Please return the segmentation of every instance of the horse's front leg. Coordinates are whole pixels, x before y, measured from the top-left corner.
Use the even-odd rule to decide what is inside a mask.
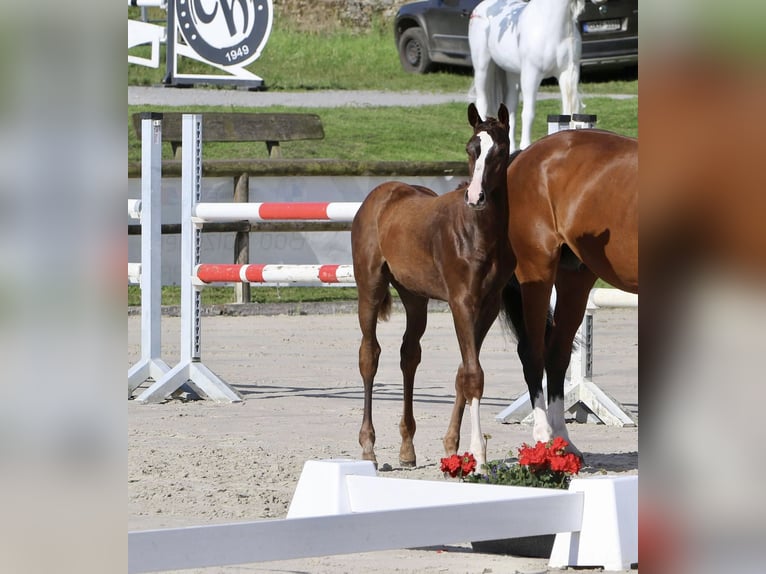
[[[470,452],[474,455],[479,469],[486,461],[486,440],[483,435],[480,422],[480,402],[483,395],[484,381],[484,374],[479,361],[479,342],[476,335],[476,314],[471,305],[459,303],[451,303],[452,313],[462,357],[462,363],[456,378],[456,394],[455,409],[458,405],[459,399],[462,395],[462,406],[469,405],[471,425],[471,433]],[[453,420],[456,414],[453,410]],[[459,437],[459,422],[457,431]]]

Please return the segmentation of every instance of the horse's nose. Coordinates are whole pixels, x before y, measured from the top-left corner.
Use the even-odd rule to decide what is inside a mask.
[[[470,207],[474,209],[480,209],[484,207],[485,203],[485,196],[484,192],[480,190],[478,194],[475,202],[471,202],[468,189],[465,193],[465,203]]]

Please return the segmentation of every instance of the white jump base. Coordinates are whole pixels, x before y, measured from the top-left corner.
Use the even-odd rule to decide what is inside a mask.
[[[636,475],[573,479],[569,491],[440,481],[378,478],[371,462],[346,460],[306,461],[286,519],[128,532],[128,572],[134,574],[167,570],[198,568],[458,543],[544,534],[557,534],[548,566],[554,567],[577,566],[603,567],[607,571],[627,570],[638,561],[638,479]]]
[[[590,291],[584,319],[577,333],[578,347],[573,350],[570,362],[570,375],[564,386],[564,411],[573,414],[578,422],[592,422],[621,427],[635,427],[638,423],[636,417],[626,409],[622,404],[592,381],[593,341],[593,313],[599,309],[612,308],[638,308],[638,295],[617,289],[596,288]],[[504,423],[514,423],[533,424],[532,406],[528,390],[495,416],[495,420]]]

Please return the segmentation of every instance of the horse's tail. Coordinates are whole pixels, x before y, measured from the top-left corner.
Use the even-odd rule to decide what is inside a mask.
[[[524,315],[520,284],[515,274],[514,274],[504,288],[502,294],[501,324],[513,337],[521,345],[526,336]],[[545,337],[547,339],[553,327],[553,310],[550,306],[549,308],[546,320]],[[579,335],[572,341],[572,351],[576,350],[580,346],[581,342]]]
[[[504,91],[506,84],[505,71],[493,61],[490,60],[487,71],[486,91],[487,105],[488,103],[487,115],[494,115],[499,108],[500,104],[505,102],[505,96]]]
[[[477,102],[477,107],[479,100],[477,96],[480,89],[484,92],[487,104],[487,110],[482,114],[482,110],[479,110],[482,119],[486,119],[486,116],[495,114],[501,103],[505,103],[505,96],[504,89],[506,84],[505,71],[492,61],[490,60],[488,64],[486,75],[485,86],[476,86],[475,76],[470,87],[467,96],[469,101]]]
[[[515,273],[503,289],[501,294],[502,300],[502,306],[501,313],[502,325],[509,331],[516,340],[520,343],[526,338],[525,322],[520,284]],[[553,326],[553,310],[549,308],[546,321],[546,328],[545,335],[547,340],[547,338]]]
[[[389,320],[392,308],[392,297],[389,289],[386,289],[385,295],[380,305],[378,317],[380,321],[387,321]]]
[[[570,7],[573,21],[576,21],[577,19],[583,11],[585,6],[585,0],[575,0],[570,3]]]

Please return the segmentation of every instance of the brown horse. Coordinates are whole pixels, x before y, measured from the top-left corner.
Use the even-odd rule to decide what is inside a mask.
[[[475,132],[466,146],[472,178],[467,188],[462,187],[441,196],[426,188],[398,182],[387,182],[373,189],[362,204],[353,221],[351,235],[354,271],[358,292],[358,313],[362,337],[359,353],[359,367],[365,391],[363,420],[359,435],[363,458],[377,463],[374,451],[375,435],[372,419],[372,389],[381,349],[376,336],[377,320],[388,318],[392,302],[389,286],[396,288],[406,312],[406,327],[400,351],[404,390],[403,414],[399,426],[402,439],[399,458],[402,466],[415,466],[416,458],[413,442],[416,426],[413,414],[413,390],[415,373],[421,359],[420,339],[426,330],[428,298],[448,301],[452,313],[462,358],[456,377],[456,396],[449,426],[443,442],[446,455],[457,453],[461,421],[466,403],[470,403],[472,428],[470,448],[479,463],[486,461],[486,444],[479,425],[479,403],[483,393],[484,375],[479,360],[480,347],[501,306],[501,291],[509,280],[512,269],[502,263],[511,257],[506,238],[507,218],[506,170],[509,164],[508,110],[501,104],[497,119],[482,120],[472,103],[468,109],[468,119]],[[467,209],[465,197],[468,193],[477,198]]]
[[[507,172],[508,211],[508,236],[516,262],[514,274],[521,286],[521,300],[510,289],[504,292],[504,310],[507,317],[515,322],[519,353],[534,412],[533,439],[547,442],[553,435],[568,438],[564,416],[564,381],[576,332],[583,318],[589,293],[598,277],[623,290],[638,293],[638,140],[599,130],[566,130],[543,138],[529,146],[509,166]],[[555,284],[557,294],[552,327],[548,319],[551,292]],[[548,410],[543,399],[542,380],[544,370],[547,376]],[[467,197],[470,206],[477,198]]]

